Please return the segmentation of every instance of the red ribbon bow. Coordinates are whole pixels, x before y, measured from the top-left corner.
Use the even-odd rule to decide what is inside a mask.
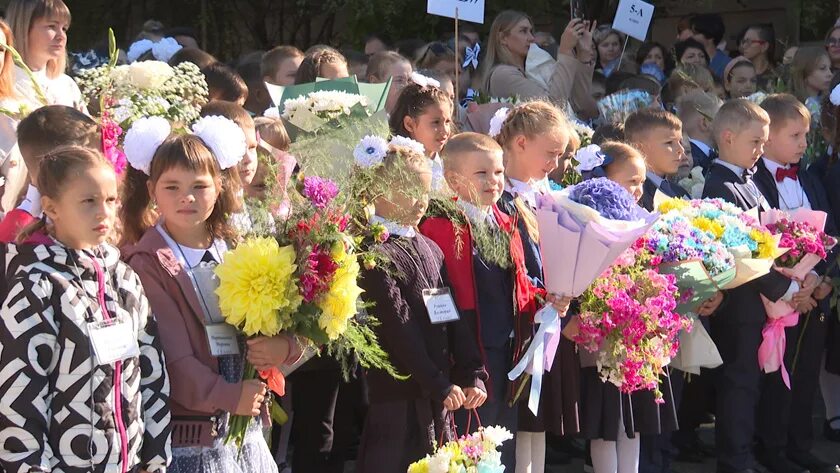
[[[791,167],[786,169],[781,167],[776,169],[775,177],[776,181],[780,183],[784,181],[785,178],[789,178],[795,181],[799,180],[798,179],[798,175],[799,165],[792,165]]]

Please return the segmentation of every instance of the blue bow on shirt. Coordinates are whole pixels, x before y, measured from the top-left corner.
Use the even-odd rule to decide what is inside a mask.
[[[465,53],[465,59],[462,68],[467,69],[471,65],[473,69],[477,70],[479,62],[479,56],[481,49],[480,44],[476,43],[473,47],[467,47]]]

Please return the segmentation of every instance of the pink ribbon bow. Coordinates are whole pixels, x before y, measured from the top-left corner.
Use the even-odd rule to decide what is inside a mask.
[[[762,331],[763,339],[758,351],[758,358],[759,364],[765,373],[770,373],[780,369],[783,380],[786,386],[790,389],[790,381],[788,372],[784,364],[784,355],[786,347],[786,340],[785,329],[794,326],[798,323],[799,315],[796,311],[779,318],[769,319]]]

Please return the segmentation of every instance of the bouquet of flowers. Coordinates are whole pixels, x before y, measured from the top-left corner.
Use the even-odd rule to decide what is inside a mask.
[[[321,120],[317,125],[322,125],[327,122],[345,115],[350,115],[354,113],[366,113],[365,107],[370,103],[366,96],[338,91],[316,91],[304,96],[286,100],[283,105],[282,117],[296,124],[305,122],[302,118],[311,119],[311,114]]]
[[[615,385],[623,392],[628,393],[640,390],[654,390],[657,403],[662,402],[662,393],[658,390],[660,375],[664,368],[678,352],[680,331],[691,329],[691,320],[680,316],[675,310],[679,294],[674,275],[660,273],[656,268],[662,257],[651,255],[642,243],[637,243],[621,255],[614,265],[606,269],[580,298],[579,332],[574,338],[576,343],[591,353],[597,353],[596,365],[602,379]]]
[[[654,103],[654,97],[642,90],[623,90],[607,96],[598,101],[597,106],[601,115],[606,123],[622,123],[634,112],[641,109],[649,107]]]
[[[768,273],[772,267],[774,259],[784,252],[778,249],[778,238],[761,226],[752,212],[745,212],[736,206],[721,199],[684,200],[675,198],[669,198],[657,203],[657,210],[664,214],[675,212],[682,216],[696,228],[707,233],[716,241],[720,242],[734,258],[736,270],[735,277],[719,289],[735,288]]]
[[[655,222],[658,216],[649,213],[637,205],[632,196],[618,184],[605,178],[594,178],[559,191],[553,191],[539,200],[536,214],[540,237],[540,249],[543,261],[545,289],[549,293],[564,296],[579,296],[600,275]],[[558,313],[548,304],[535,315],[535,322],[540,324],[530,346],[519,362],[508,375],[510,380],[515,380],[526,372],[533,378],[528,408],[537,413],[542,372],[551,368],[560,335]]]
[[[505,468],[501,463],[501,454],[498,450],[503,442],[513,439],[513,434],[503,427],[492,426],[492,427],[481,428],[475,433],[466,435],[454,441],[449,442],[437,449],[433,455],[429,455],[409,466],[407,473],[503,473]]]
[[[800,283],[804,281],[807,274],[821,261],[827,258],[828,251],[836,244],[836,239],[823,233],[827,214],[824,212],[802,209],[789,213],[773,209],[762,214],[761,221],[772,234],[780,237],[779,247],[788,251],[775,259],[777,270]],[[790,387],[789,376],[783,362],[786,345],[785,328],[797,324],[800,317],[793,304],[783,301],[773,302],[761,295],[768,318],[762,333],[763,339],[758,355],[763,370],[768,373],[781,370],[783,381]]]
[[[113,66],[109,64],[80,72],[76,79],[83,94],[88,99],[88,106],[110,116],[118,124],[125,130],[136,120],[143,117],[160,116],[174,123],[186,124],[190,123],[199,117],[201,107],[208,101],[208,91],[206,82],[197,65],[185,62],[173,67],[162,61],[142,61],[127,65]]]
[[[293,199],[291,217],[276,224],[276,234],[246,240],[227,255],[216,271],[219,281],[218,294],[221,311],[227,322],[240,330],[247,336],[272,336],[284,331],[310,341],[316,346],[322,346],[341,363],[347,376],[357,360],[364,368],[377,368],[399,377],[380,346],[370,325],[376,322],[371,318],[357,320],[357,301],[362,291],[357,284],[360,270],[359,258],[364,256],[356,253],[356,242],[347,231],[350,218],[335,201],[340,189],[331,181],[315,176],[299,177]],[[227,439],[240,445],[251,417],[234,416]],[[278,369],[268,373],[259,373],[278,394],[282,395],[283,378]],[[255,369],[246,363],[246,379],[256,377]]]

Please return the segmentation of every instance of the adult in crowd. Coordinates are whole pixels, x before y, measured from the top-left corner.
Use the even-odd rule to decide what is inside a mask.
[[[827,33],[825,41],[825,48],[829,55],[831,62],[831,67],[834,72],[840,70],[840,26],[835,25]]]
[[[683,41],[676,43],[674,47],[675,55],[678,64],[691,64],[707,66],[709,65],[710,58],[703,45],[692,38],[690,38]]]
[[[19,177],[15,182],[15,177],[18,173],[18,168],[24,164],[16,146],[16,130],[19,117],[0,113],[0,173],[5,181],[5,185],[0,185],[0,205],[3,213],[12,209],[24,183]],[[0,107],[9,111],[20,110],[20,104],[14,92],[15,68],[11,52],[5,48],[0,56]],[[0,20],[0,43],[14,47],[13,35],[10,28],[4,21]]]
[[[487,53],[481,66],[478,87],[493,97],[508,97],[517,96],[521,99],[544,97],[558,103],[569,103],[580,118],[588,119],[598,116],[597,107],[589,92],[594,65],[594,56],[592,34],[595,24],[589,25],[582,20],[574,19],[567,26],[561,38],[554,70],[546,84],[529,76],[524,68],[529,48],[534,41],[533,24],[529,16],[521,12],[509,10],[498,14],[492,25],[487,45]]]
[[[710,60],[709,64],[712,71],[716,78],[722,79],[724,70],[731,59],[719,46],[723,39],[725,34],[725,27],[722,19],[719,14],[703,14],[692,17],[691,22],[691,28],[693,32],[693,38],[702,44]]]
[[[668,54],[666,54],[667,49],[662,44],[655,42],[645,42],[639,48],[636,55],[636,62],[640,68],[640,72],[654,76],[662,82],[667,78],[673,68],[673,62]]]
[[[775,32],[772,24],[760,24],[751,26],[746,29],[740,42],[739,49],[740,53],[753,64],[755,69],[758,89],[762,90],[766,90],[777,77],[775,70]]]
[[[596,46],[597,57],[596,70],[600,70],[607,78],[614,72],[619,70],[622,52],[622,48],[625,38],[623,34],[607,25],[597,28],[593,36]]]

